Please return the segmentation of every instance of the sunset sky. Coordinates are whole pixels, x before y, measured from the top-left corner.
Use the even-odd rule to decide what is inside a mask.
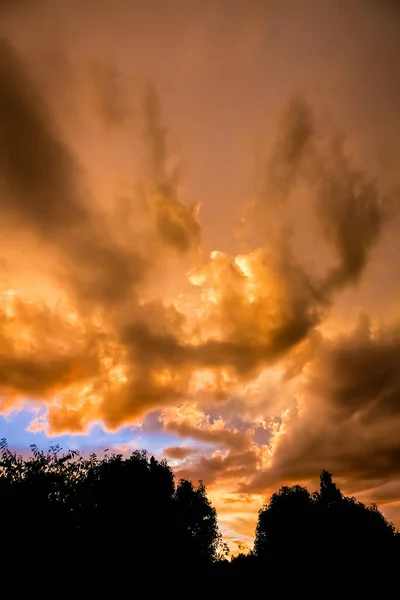
[[[168,460],[177,475],[205,481],[229,545],[252,544],[257,510],[282,484],[301,483],[315,490],[321,469],[329,469],[343,491],[367,502],[377,502],[387,517],[400,527],[400,2],[387,0],[0,0],[0,433],[14,450],[25,451],[33,442],[46,450],[50,441],[89,452],[110,448],[126,454],[139,447]]]

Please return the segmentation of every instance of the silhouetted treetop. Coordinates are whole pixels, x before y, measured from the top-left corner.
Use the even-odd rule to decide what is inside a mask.
[[[387,521],[375,505],[367,506],[353,498],[344,496],[332,480],[332,475],[324,469],[320,477],[320,491],[310,494],[306,488],[300,486],[282,487],[260,511],[257,524],[254,548],[254,556],[276,566],[284,560],[299,566],[303,566],[312,564],[316,567],[326,564],[339,566],[342,571],[350,566],[354,560],[361,564],[365,561],[373,559],[376,563],[391,555],[398,547],[398,536],[392,524]]]
[[[340,491],[332,480],[332,474],[325,470],[322,470],[320,477],[320,490],[319,501],[322,503],[328,504],[336,502],[340,502],[342,499],[342,495]]]
[[[78,547],[88,556],[98,552],[100,548],[117,551],[129,546],[129,559],[139,565],[151,560],[164,565],[178,562],[194,566],[197,562],[211,563],[217,559],[219,551],[223,546],[217,524],[216,512],[208,499],[206,489],[201,481],[197,487],[185,479],[175,487],[173,474],[167,463],[148,456],[147,452],[136,450],[128,457],[106,451],[102,457],[93,454],[86,459],[82,453],[73,450],[64,454],[58,446],[52,446],[46,454],[33,445],[31,457],[24,458],[9,450],[4,439],[0,444],[0,507],[7,520],[2,529],[2,545],[17,551],[24,543],[41,551],[56,541],[61,548]],[[111,562],[117,558],[109,557]]]

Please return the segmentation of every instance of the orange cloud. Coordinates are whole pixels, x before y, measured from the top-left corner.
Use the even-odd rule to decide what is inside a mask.
[[[286,433],[279,439],[268,471],[254,475],[246,489],[259,490],[282,479],[311,478],[325,465],[343,479],[348,486],[353,480],[371,488],[380,485],[383,480],[394,479],[399,476],[396,457],[399,451],[396,433],[398,413],[399,382],[397,372],[398,353],[400,349],[398,327],[374,328],[364,318],[354,331],[346,335],[338,335],[331,339],[322,338],[314,360],[307,367],[304,376],[302,395],[304,399],[299,410],[293,412]]]
[[[164,448],[163,452],[167,458],[175,459],[180,460],[184,459],[198,451],[195,449],[182,446],[177,447],[168,447]]]
[[[302,153],[319,168],[310,180],[307,170],[302,174],[317,190],[316,211],[341,261],[338,267],[327,266],[323,277],[312,276],[294,255],[288,240],[276,240],[275,245],[235,256],[213,251],[210,262],[189,271],[189,282],[199,290],[188,310],[157,300],[145,300],[150,272],[156,273],[156,263],[141,256],[140,249],[119,244],[99,212],[84,203],[73,156],[55,130],[45,105],[24,72],[24,64],[4,41],[2,52],[4,74],[13,64],[13,78],[7,83],[6,92],[14,101],[3,115],[7,122],[8,139],[22,144],[28,132],[43,149],[50,173],[36,163],[35,148],[27,146],[25,160],[3,160],[1,166],[8,191],[17,201],[9,211],[20,219],[20,227],[31,226],[38,232],[47,231],[63,265],[70,264],[72,269],[58,278],[57,284],[67,283],[65,290],[75,308],[77,328],[91,350],[75,357],[72,351],[57,353],[56,335],[67,335],[61,318],[55,323],[50,360],[41,346],[41,332],[33,331],[35,350],[13,359],[14,345],[3,362],[3,385],[9,397],[38,395],[48,403],[49,431],[85,431],[93,422],[102,421],[111,429],[136,419],[152,408],[163,408],[164,427],[180,435],[239,449],[248,447],[253,426],[237,429],[226,426],[222,417],[212,422],[204,415],[197,421],[191,413],[182,418],[185,397],[194,400],[202,390],[224,398],[244,384],[255,380],[264,369],[281,361],[298,360],[301,344],[312,339],[315,328],[321,324],[332,301],[333,290],[359,277],[383,223],[383,204],[378,192],[353,170],[343,153],[323,154],[326,160],[322,169],[317,146],[309,141],[314,137],[308,105],[297,100],[287,110],[282,144],[274,155],[274,168],[291,164],[300,178]],[[187,209],[177,200],[175,175],[167,166],[166,133],[161,123],[159,102],[155,91],[149,88],[144,102],[145,138],[149,153],[148,200],[156,211],[172,210],[178,221]],[[182,221],[173,243],[159,223],[160,211],[154,223],[146,221],[148,241],[161,249],[164,242],[184,251],[198,239],[196,222]],[[52,193],[60,189],[65,196],[59,208],[53,208]],[[335,211],[328,196],[337,189]],[[351,239],[344,224],[358,231]],[[24,128],[17,119],[18,109],[24,116]],[[38,315],[34,316],[33,327],[40,327]],[[209,372],[203,387],[201,373]],[[215,457],[215,466],[226,461]],[[5,344],[15,344],[12,339],[5,338]],[[161,194],[161,205],[154,195]],[[23,317],[15,314],[13,322]]]

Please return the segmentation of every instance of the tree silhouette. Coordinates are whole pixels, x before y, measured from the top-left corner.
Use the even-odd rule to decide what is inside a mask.
[[[306,488],[297,485],[291,487],[285,486],[272,496],[270,502],[260,510],[257,524],[254,548],[255,556],[262,557],[275,561],[293,559],[295,555],[307,551],[307,544],[313,525],[313,499]]]
[[[217,560],[220,552],[223,553],[224,549],[218,528],[216,511],[212,506],[207,496],[204,484],[200,481],[197,487],[193,486],[192,482],[181,478],[178,484],[174,497],[179,518],[180,535],[184,542],[182,546],[185,550],[186,556],[197,562],[213,562]]]
[[[33,445],[30,458],[24,458],[9,450],[4,439],[0,443],[0,489],[2,572],[7,575],[26,558],[33,573],[61,573],[67,568],[93,589],[94,582],[125,580],[144,581],[150,571],[165,583],[172,572],[193,579],[211,574],[214,579],[223,578],[225,589],[237,593],[239,583],[245,581],[248,590],[251,581],[258,586],[265,571],[284,583],[286,592],[301,581],[311,582],[320,573],[325,589],[333,573],[337,584],[345,585],[345,578],[355,580],[359,587],[368,569],[368,582],[381,581],[391,564],[396,564],[400,555],[399,535],[375,505],[366,506],[354,498],[343,495],[326,470],[320,474],[320,490],[311,494],[304,486],[283,486],[259,512],[253,552],[242,553],[230,562],[226,561],[226,548],[218,528],[216,511],[212,506],[203,483],[196,485],[184,478],[175,485],[172,471],[165,461],[158,461],[139,449],[127,457],[106,451],[101,457],[94,454],[86,458],[76,450],[64,454],[58,446],[52,446],[46,454]],[[26,577],[29,569],[19,567]]]
[[[389,559],[398,556],[398,537],[393,525],[388,523],[376,506],[366,506],[352,497],[347,497],[343,495],[332,480],[332,475],[324,470],[320,477],[320,490],[311,495],[306,488],[300,486],[282,487],[260,511],[257,524],[254,548],[254,556],[263,564],[267,564],[275,570],[283,568],[305,574],[311,570],[316,572],[328,566],[337,573],[361,577],[361,572],[367,564],[373,564],[373,568],[377,573]]]
[[[320,477],[320,490],[319,497],[318,501],[322,504],[330,505],[336,502],[340,502],[343,498],[341,493],[339,489],[337,489],[336,485],[332,480],[332,474],[325,470],[322,470]]]
[[[216,512],[208,499],[205,486],[201,483],[196,487],[189,481],[181,480],[176,489],[172,471],[164,460],[160,462],[143,451],[136,451],[129,457],[107,452],[100,458],[94,454],[87,458],[78,452],[61,453],[59,446],[51,447],[47,454],[32,446],[32,456],[26,459],[10,451],[4,439],[0,445],[0,510],[8,518],[2,529],[2,546],[7,549],[9,556],[14,556],[24,548],[29,548],[35,557],[49,556],[49,548],[56,544],[55,560],[59,562],[60,551],[68,553],[75,547],[86,556],[98,556],[99,552],[106,552],[108,569],[118,569],[123,564],[130,568],[141,569],[150,561],[159,567],[170,568],[183,561],[188,565],[215,562],[221,543],[221,536],[218,530]]]
[[[367,506],[352,497],[344,496],[332,481],[332,477],[330,473],[323,471],[320,480],[320,493],[315,495],[315,507],[318,541],[325,557],[333,565],[339,565],[342,569],[347,568],[355,569],[355,564],[362,565],[365,560],[373,560],[375,565],[382,562],[393,549],[396,535],[394,526],[386,520],[375,505]]]

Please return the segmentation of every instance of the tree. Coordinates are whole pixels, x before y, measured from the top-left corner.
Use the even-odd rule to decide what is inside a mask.
[[[189,480],[181,479],[178,484],[175,494],[175,505],[177,513],[179,516],[179,525],[182,538],[181,548],[185,549],[185,556],[184,560],[190,559],[196,562],[211,563],[217,560],[220,552],[224,553],[225,549],[222,543],[221,535],[218,529],[216,510],[212,506],[208,498],[204,484],[200,481],[196,488]]]
[[[306,573],[308,568],[312,570],[324,569],[328,566],[343,574],[347,572],[360,573],[366,564],[381,565],[391,556],[398,553],[398,539],[393,525],[386,520],[375,505],[367,506],[352,497],[344,496],[332,480],[332,475],[324,470],[320,477],[320,490],[310,495],[307,489],[300,486],[282,487],[260,511],[257,524],[254,549],[254,555],[264,563],[268,561],[272,567],[282,566]]]
[[[258,558],[263,557],[274,561],[286,559],[296,554],[306,552],[313,523],[313,499],[306,488],[297,485],[292,487],[285,486],[272,496],[270,502],[260,509],[256,530],[254,553]]]
[[[44,556],[58,564],[62,562],[60,554],[64,552],[66,561],[70,561],[75,548],[88,559],[107,554],[107,569],[111,572],[123,568],[140,572],[150,563],[157,569],[173,569],[180,560],[190,567],[202,563],[212,564],[218,557],[218,553],[223,546],[217,524],[217,515],[208,498],[204,485],[200,482],[197,487],[187,480],[182,480],[175,489],[173,473],[165,461],[158,461],[143,451],[135,451],[128,457],[106,451],[101,458],[94,454],[86,458],[79,452],[63,453],[57,445],[45,453],[32,445],[32,456],[24,458],[10,451],[4,439],[0,444],[0,509],[7,518],[3,520],[1,535],[3,554],[12,558],[29,548],[31,559],[41,561]],[[47,561],[46,569],[53,566]]]
[[[344,496],[332,481],[332,475],[326,471],[322,471],[320,479],[320,493],[315,495],[315,507],[318,537],[317,542],[323,556],[333,565],[352,565],[353,570],[355,564],[360,565],[366,560],[380,561],[388,552],[392,553],[395,537],[395,530],[393,525],[387,521],[375,505],[367,506],[352,497]]]
[[[320,486],[319,501],[321,504],[330,505],[334,503],[340,502],[342,499],[342,495],[340,491],[332,480],[332,474],[325,470],[322,470],[320,477]]]

